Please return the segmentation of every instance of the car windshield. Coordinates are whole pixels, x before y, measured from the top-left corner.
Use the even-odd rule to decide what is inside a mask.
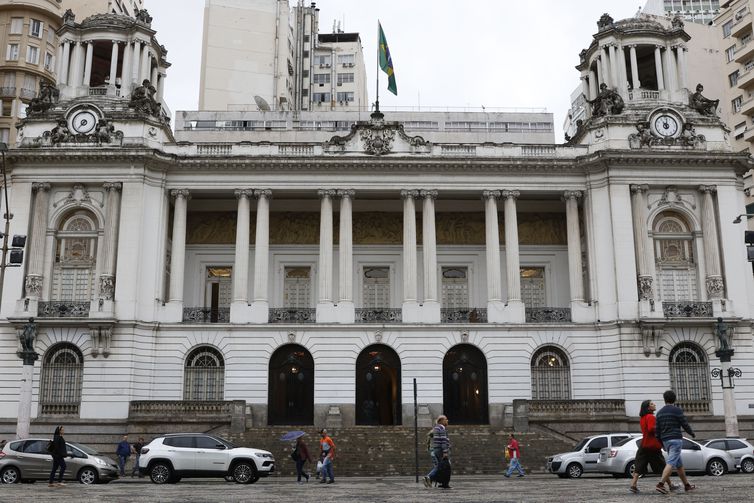
[[[573,451],[579,451],[583,449],[586,444],[589,440],[589,438],[585,438],[576,445],[573,449]]]
[[[82,444],[77,443],[73,442],[67,442],[68,444],[77,448],[89,455],[99,455],[98,451]]]
[[[215,436],[212,437],[215,439],[219,442],[224,444],[228,449],[232,449],[238,447],[231,442],[221,437]]]
[[[632,440],[636,440],[636,437],[630,437],[620,441],[616,444],[613,446],[620,446],[624,445]]]

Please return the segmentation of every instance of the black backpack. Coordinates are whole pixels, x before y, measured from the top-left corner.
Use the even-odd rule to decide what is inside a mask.
[[[300,458],[298,447],[297,445],[292,451],[291,453],[291,457],[294,461],[298,461]]]

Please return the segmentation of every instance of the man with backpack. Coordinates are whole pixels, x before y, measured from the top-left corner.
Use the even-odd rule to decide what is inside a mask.
[[[437,464],[424,479],[425,486],[429,488],[434,481],[443,489],[450,489],[449,482],[451,474],[451,469],[449,457],[450,443],[447,432],[448,418],[444,415],[440,415],[437,419],[436,424],[432,432],[433,436],[432,440],[433,452],[433,458],[437,459]]]

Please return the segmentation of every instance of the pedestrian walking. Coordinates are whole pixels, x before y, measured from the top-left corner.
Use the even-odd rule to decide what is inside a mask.
[[[433,457],[437,459],[437,463],[424,479],[425,486],[429,488],[434,481],[441,487],[445,489],[450,489],[449,483],[451,471],[449,455],[450,449],[450,442],[447,432],[448,418],[444,415],[440,415],[437,419],[432,434]]]
[[[518,471],[518,477],[525,477],[525,472],[520,462],[520,447],[512,432],[509,436],[509,440],[506,448],[508,453],[509,463],[508,470],[503,474],[508,479],[514,471]]]
[[[138,441],[132,445],[132,450],[135,455],[135,459],[131,474],[132,478],[136,476],[142,479],[143,475],[139,471],[139,462],[142,448],[145,444],[144,437],[139,437]]]
[[[307,446],[302,437],[299,437],[296,442],[292,455],[296,465],[297,477],[297,481],[300,485],[302,482],[302,476],[306,482],[309,482],[310,475],[304,471],[304,463],[313,461]]]
[[[323,459],[322,476],[320,483],[334,483],[333,463],[335,450],[335,445],[332,439],[328,435],[326,429],[322,429],[320,433],[321,435],[320,445]]]
[[[650,400],[646,400],[641,403],[640,410],[640,423],[642,434],[642,438],[641,443],[635,458],[634,472],[631,484],[629,490],[633,493],[640,493],[637,484],[640,477],[647,474],[647,465],[651,467],[653,473],[661,474],[665,466],[665,461],[661,451],[662,445],[656,436],[656,419],[654,413],[656,409],[655,403]]]
[[[67,485],[63,481],[65,473],[66,467],[65,457],[68,455],[66,443],[64,437],[64,426],[58,426],[54,432],[53,438],[48,445],[47,451],[51,454],[53,463],[49,478],[49,487],[59,487]],[[58,482],[54,484],[55,475],[59,468]]]
[[[656,413],[656,436],[662,443],[668,454],[661,481],[657,485],[655,490],[666,495],[673,487],[670,481],[670,477],[673,471],[676,470],[686,492],[694,490],[696,486],[689,483],[682,463],[681,452],[683,439],[681,429],[685,430],[691,437],[696,437],[682,410],[675,405],[676,399],[676,393],[672,390],[666,390],[663,395],[665,406]],[[669,489],[664,488],[666,483]]]
[[[116,454],[118,458],[119,466],[119,472],[121,477],[125,477],[126,474],[125,469],[127,461],[131,454],[132,447],[128,441],[128,436],[124,434],[121,441],[117,446],[116,450]]]

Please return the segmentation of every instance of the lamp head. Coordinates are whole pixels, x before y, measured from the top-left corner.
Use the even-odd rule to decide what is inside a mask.
[[[736,217],[732,223],[735,224],[737,224],[741,223],[742,219],[741,220],[741,215],[740,215]]]

